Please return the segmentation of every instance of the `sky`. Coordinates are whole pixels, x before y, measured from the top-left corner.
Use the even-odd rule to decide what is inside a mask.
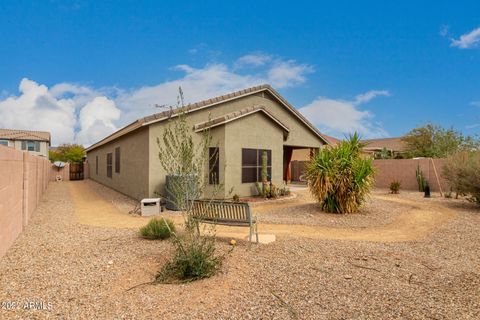
[[[42,130],[52,132],[52,145],[74,142],[89,145],[136,119],[159,111],[157,105],[175,105],[179,85],[183,90],[186,102],[193,102],[259,84],[269,83],[324,133],[341,138],[357,130],[364,138],[393,137],[403,135],[414,127],[430,122],[446,127],[453,127],[467,135],[480,134],[480,1],[160,1],[64,1],[56,0],[44,1],[2,0],[0,7],[0,128]]]

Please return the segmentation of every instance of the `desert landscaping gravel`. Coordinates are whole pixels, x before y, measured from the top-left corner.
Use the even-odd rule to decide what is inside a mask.
[[[168,257],[172,249],[169,241],[149,241],[139,238],[136,229],[96,227],[77,224],[74,218],[74,210],[67,183],[52,183],[29,224],[4,257],[0,258],[0,319],[255,319],[480,319],[480,209],[462,200],[424,199],[414,194],[404,194],[418,201],[431,201],[454,210],[458,213],[456,218],[447,222],[425,238],[407,242],[376,242],[308,239],[300,235],[278,236],[276,242],[266,245],[249,245],[242,241],[226,258],[220,273],[212,278],[181,285],[143,285],[127,291],[130,287],[153,280],[156,272]],[[377,214],[387,220],[408,210],[408,206],[392,209],[392,213],[381,213],[391,209],[391,203],[372,202],[365,209],[365,216]],[[282,217],[305,214],[296,206],[286,207],[276,214],[272,205],[260,214]],[[45,310],[25,310],[21,307],[6,310],[4,302],[43,302]],[[225,254],[229,249],[228,239],[218,239],[218,254]],[[339,222],[331,224],[361,228],[361,222]],[[328,219],[330,215],[318,214],[307,219]],[[335,216],[336,221],[355,219],[348,216]],[[372,223],[380,223],[373,218]]]

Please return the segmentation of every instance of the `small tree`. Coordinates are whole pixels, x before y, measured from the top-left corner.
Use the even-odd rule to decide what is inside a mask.
[[[360,143],[360,137],[356,133],[347,141],[343,141],[334,148],[324,148],[314,155],[306,168],[306,177],[311,193],[321,204],[322,209],[327,212],[338,213],[355,213],[365,200],[370,191],[374,181],[373,176],[374,172],[371,159],[365,159],[360,156],[360,151],[364,144]]]
[[[52,162],[56,161],[71,162],[82,162],[85,155],[85,150],[82,145],[74,144],[63,144],[59,146],[54,150],[49,150],[49,158]]]
[[[450,184],[453,190],[461,194],[470,195],[469,200],[480,205],[480,151],[473,152],[471,151],[461,151],[449,157],[446,164],[443,169],[442,175]]]
[[[180,236],[172,231],[172,240],[175,246],[175,253],[172,259],[159,272],[156,277],[157,281],[162,282],[189,281],[211,276],[220,265],[221,259],[215,255],[215,233],[214,226],[208,235],[201,235],[198,228],[198,222],[193,219],[192,214],[193,200],[197,199],[203,195],[206,184],[207,186],[209,173],[206,168],[209,162],[208,151],[212,138],[208,130],[204,131],[200,138],[195,141],[192,129],[187,122],[186,115],[187,110],[183,101],[183,93],[180,87],[176,109],[170,108],[171,119],[168,127],[164,130],[162,139],[156,138],[159,149],[158,155],[161,164],[167,175],[175,176],[166,190],[177,207],[182,209],[185,224],[185,232]],[[222,185],[216,185],[214,194],[221,189]]]
[[[480,145],[478,140],[470,136],[466,136],[452,128],[446,129],[434,124],[428,124],[413,129],[402,139],[406,144],[410,157],[433,157],[435,158],[446,157],[453,154],[458,151],[465,150],[478,150]]]

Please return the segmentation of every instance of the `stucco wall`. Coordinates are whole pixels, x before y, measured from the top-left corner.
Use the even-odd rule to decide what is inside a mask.
[[[129,196],[138,199],[146,198],[149,194],[148,190],[149,172],[149,128],[145,127],[133,132],[125,135],[107,144],[97,148],[87,153],[88,165],[88,174],[91,179],[101,183]],[[120,173],[115,173],[115,148],[120,146]],[[112,177],[107,177],[107,153],[112,153]],[[96,171],[96,158],[98,155],[98,174]]]
[[[8,147],[0,146],[0,250],[0,257],[4,254],[24,228],[27,225],[43,194],[47,188],[52,168],[51,164],[47,159],[29,154],[29,153],[16,150]]]
[[[272,151],[272,181],[276,186],[281,186],[283,182],[283,130],[262,113],[257,113],[227,124],[225,128],[226,132],[225,137],[225,151],[226,155],[225,178],[225,188],[227,191],[233,188],[233,194],[237,194],[240,196],[248,196],[256,194],[255,183],[242,183],[242,148],[261,149],[268,149]]]
[[[236,187],[233,193],[241,195],[251,195],[253,192],[247,192],[252,186],[241,185],[241,174],[236,170],[241,170],[241,163],[237,166],[237,162],[241,162],[241,148],[250,145],[257,145],[262,148],[275,150],[275,167],[273,181],[280,185],[283,181],[283,145],[292,146],[318,148],[324,143],[291,112],[274,100],[267,94],[260,94],[240,98],[236,100],[225,102],[215,106],[190,113],[187,118],[188,123],[193,129],[193,125],[217,117],[252,106],[262,106],[289,128],[290,132],[286,140],[283,140],[283,131],[275,124],[259,113],[231,122],[226,125],[212,129],[212,144],[220,143],[220,180],[225,183],[225,196],[228,196],[228,192],[232,186]],[[157,137],[161,138],[168,122],[164,121],[149,126],[150,130],[149,195],[153,196],[156,192],[164,192],[165,173],[158,159]],[[231,163],[233,172],[225,171],[223,175],[223,170],[228,170]],[[197,133],[196,142],[200,141],[201,135]],[[233,169],[234,163],[237,168]],[[225,147],[221,148],[224,142]]]

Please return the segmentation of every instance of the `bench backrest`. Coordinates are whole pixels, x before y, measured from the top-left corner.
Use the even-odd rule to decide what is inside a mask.
[[[251,223],[252,219],[250,203],[238,203],[218,201],[204,200],[194,200],[192,210],[192,214],[194,218],[202,220],[219,221],[246,222]]]

